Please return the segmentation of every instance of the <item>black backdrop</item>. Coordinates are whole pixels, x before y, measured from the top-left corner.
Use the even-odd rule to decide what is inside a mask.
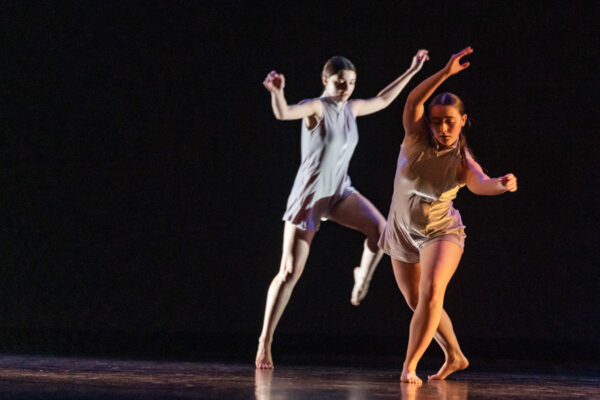
[[[358,68],[357,98],[373,96],[408,67],[418,48],[429,48],[431,59],[388,110],[359,119],[360,141],[349,168],[354,185],[386,215],[391,197],[396,159],[402,137],[401,112],[406,94],[418,82],[443,66],[451,53],[471,44],[470,69],[444,83],[443,89],[460,94],[474,123],[468,139],[482,165],[495,177],[511,171],[519,177],[520,191],[498,197],[477,197],[464,189],[455,203],[467,226],[466,252],[448,290],[445,305],[470,356],[568,358],[600,354],[594,341],[598,331],[597,183],[598,34],[591,31],[599,15],[592,2],[575,1],[553,6],[530,2],[287,2],[264,4],[233,2],[99,2],[93,3],[39,2],[34,6],[15,6],[3,9],[3,163],[2,245],[0,323],[3,351],[99,353],[197,357],[228,353],[251,359],[260,329],[267,286],[279,267],[284,206],[299,162],[299,121],[276,122],[261,80],[273,68],[287,75],[286,96],[291,103],[321,93],[319,75],[323,62],[336,53],[350,58]],[[327,222],[316,236],[305,273],[279,326],[275,351],[403,355],[410,313],[394,283],[389,258],[385,258],[375,275],[370,294],[358,309],[349,305],[353,267],[359,262],[362,235]]]

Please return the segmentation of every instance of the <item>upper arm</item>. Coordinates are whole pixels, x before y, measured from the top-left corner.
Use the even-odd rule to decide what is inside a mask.
[[[467,162],[466,176],[465,178],[466,184],[470,191],[478,195],[480,191],[480,185],[485,181],[491,179],[485,173],[480,165],[473,159],[471,155],[467,151],[466,164]]]
[[[377,112],[387,107],[388,103],[382,98],[378,96],[368,99],[360,99],[350,100],[349,104],[356,118],[357,117],[367,115]]]
[[[407,135],[411,136],[416,134],[422,132],[424,128],[427,129],[427,123],[424,112],[424,104],[413,104],[408,101],[405,105],[403,113],[403,121],[404,129]]]
[[[322,102],[318,99],[309,99],[293,105],[288,105],[286,110],[281,119],[286,120],[292,120],[301,119],[305,117],[309,117],[316,114],[320,119],[322,115]]]

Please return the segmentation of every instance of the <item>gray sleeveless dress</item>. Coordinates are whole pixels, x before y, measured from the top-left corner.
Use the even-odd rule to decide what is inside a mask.
[[[454,209],[452,201],[464,183],[457,182],[457,170],[462,158],[460,152],[458,140],[454,147],[444,148],[436,143],[434,138],[425,137],[411,148],[401,147],[394,184],[394,191],[386,226],[379,241],[379,247],[390,256],[403,262],[414,263],[419,262],[419,250],[435,241],[442,240],[453,241],[464,249],[465,229],[458,210]]]
[[[287,208],[283,217],[283,221],[288,221],[304,230],[319,230],[320,220],[326,220],[332,208],[343,199],[353,193],[357,192],[351,185],[351,181],[347,174],[349,163],[358,142],[358,131],[355,118],[347,102],[339,110],[337,102],[329,97],[320,97],[323,108],[323,117],[314,129],[309,130],[302,120],[301,145],[301,163],[290,195],[287,202]]]

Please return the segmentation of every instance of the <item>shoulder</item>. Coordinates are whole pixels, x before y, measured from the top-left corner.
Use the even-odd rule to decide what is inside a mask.
[[[358,109],[363,101],[362,99],[352,99],[347,101],[347,105],[346,106],[351,110],[353,115],[357,117]]]
[[[424,124],[416,129],[414,129],[410,132],[405,132],[405,133],[402,145],[405,145],[410,147],[418,145],[422,145],[429,146],[430,144],[429,139],[430,133],[428,124]]]
[[[298,104],[318,103],[320,103],[322,98],[316,97],[318,98],[310,98],[301,100]]]

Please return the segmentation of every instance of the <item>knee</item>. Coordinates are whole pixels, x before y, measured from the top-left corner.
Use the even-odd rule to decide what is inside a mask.
[[[414,286],[410,286],[401,286],[400,289],[405,300],[410,309],[413,311],[416,309],[419,301],[419,292],[418,287]]]
[[[405,299],[408,305],[412,311],[415,311],[416,307],[417,309],[418,301],[418,296],[414,295],[412,296],[408,297],[405,297]]]
[[[380,215],[380,218],[377,218],[371,229],[371,236],[372,236],[376,237],[376,241],[379,238],[385,229],[386,224],[386,220],[382,217]]]
[[[443,303],[444,296],[445,292],[445,287],[446,286],[434,281],[429,282],[420,289],[421,295],[420,293],[419,301],[430,308],[434,308],[438,306]]]
[[[378,227],[377,225],[378,231],[377,230],[377,235],[379,238],[384,231],[386,226],[386,220],[382,218],[378,221]]]
[[[299,278],[301,274],[301,269],[296,263],[294,257],[290,256],[283,258],[281,264],[279,272],[277,278],[282,282],[291,283],[295,284]]]
[[[385,220],[382,224],[377,224],[372,227],[367,233],[366,231],[366,237],[367,245],[371,251],[376,252],[378,251],[378,242],[380,237],[384,230],[385,226]]]

